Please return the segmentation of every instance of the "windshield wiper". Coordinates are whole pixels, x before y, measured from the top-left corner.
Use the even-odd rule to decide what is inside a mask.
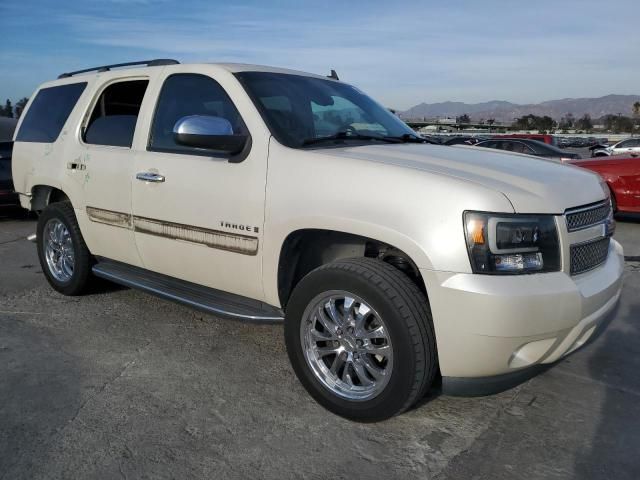
[[[327,142],[332,142],[338,140],[375,140],[390,143],[400,143],[404,141],[401,137],[389,137],[370,135],[356,134],[346,131],[341,131],[329,136],[305,139],[302,143],[302,146],[310,145]]]
[[[393,140],[404,143],[423,143],[436,144],[438,143],[426,138],[407,133],[400,136],[388,136],[383,138]]]

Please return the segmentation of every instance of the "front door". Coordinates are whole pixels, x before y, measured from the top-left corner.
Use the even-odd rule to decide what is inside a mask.
[[[208,115],[227,118],[236,133],[246,133],[248,129],[240,114],[223,87],[211,76],[194,73],[171,74],[164,80],[150,124],[147,150],[139,152],[135,161],[136,178],[132,187],[135,238],[145,269],[236,294],[259,299],[263,297],[261,275],[261,249],[262,245],[268,137],[259,134],[253,138],[251,150],[240,163],[231,163],[228,156],[177,144],[174,140],[173,127],[180,118],[192,115]]]

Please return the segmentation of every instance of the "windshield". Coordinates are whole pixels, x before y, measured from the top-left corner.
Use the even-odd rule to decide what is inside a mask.
[[[263,72],[242,72],[235,74],[253,100],[270,130],[280,143],[293,148],[312,147],[317,148],[333,146],[346,143],[381,143],[382,139],[400,138],[405,137],[418,138],[417,134],[393,114],[354,87],[340,82],[298,75]]]

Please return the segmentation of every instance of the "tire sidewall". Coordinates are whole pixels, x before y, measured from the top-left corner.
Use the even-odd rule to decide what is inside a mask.
[[[68,218],[70,214],[59,204],[51,204],[43,211],[39,217],[37,225],[37,242],[38,255],[42,270],[49,284],[57,291],[66,295],[72,295],[76,294],[83,289],[87,276],[86,271],[88,266],[84,265],[86,256],[83,255],[82,248],[86,249],[84,242],[77,231],[74,227],[75,219]],[[74,270],[70,281],[62,282],[56,279],[51,273],[45,257],[44,232],[44,228],[51,219],[56,219],[64,224],[70,235],[74,251]]]
[[[325,269],[317,271],[305,277],[296,287],[287,306],[285,325],[285,340],[288,354],[293,367],[302,384],[316,401],[332,412],[358,421],[376,421],[390,417],[402,409],[414,385],[415,373],[417,360],[413,343],[406,326],[395,305],[380,289],[360,276],[350,271]],[[300,337],[300,328],[304,313],[309,303],[323,291],[344,290],[360,297],[379,313],[389,333],[393,350],[393,368],[389,381],[382,392],[370,400],[356,401],[345,399],[329,391],[316,377],[308,365],[302,347]]]

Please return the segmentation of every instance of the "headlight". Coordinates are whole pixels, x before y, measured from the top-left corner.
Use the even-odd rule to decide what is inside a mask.
[[[554,217],[550,215],[495,214],[476,212],[464,212],[464,224],[467,246],[473,272],[487,274],[512,274],[560,271],[560,251],[557,231]]]

